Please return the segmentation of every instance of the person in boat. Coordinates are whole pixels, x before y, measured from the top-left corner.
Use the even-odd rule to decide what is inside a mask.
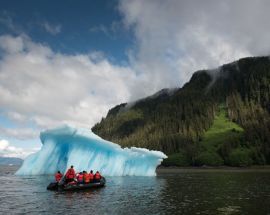
[[[88,175],[89,175],[89,181],[92,182],[93,182],[94,178],[93,170],[91,170]]]
[[[76,177],[75,175],[76,180],[75,180],[77,183],[78,179],[80,172],[76,173]]]
[[[83,174],[81,171],[77,176],[77,183],[79,184],[83,184]]]
[[[55,175],[55,181],[59,183],[60,181],[63,176],[59,170]]]
[[[100,171],[97,171],[94,176],[94,180],[95,182],[99,182],[102,176],[101,175],[99,172]]]
[[[71,165],[70,170],[69,168],[65,175],[66,184],[67,183],[74,181],[75,177],[76,176],[75,171],[73,167],[73,165]]]
[[[83,180],[85,184],[86,184],[90,183],[90,178],[88,173],[86,172],[88,171],[83,171]]]

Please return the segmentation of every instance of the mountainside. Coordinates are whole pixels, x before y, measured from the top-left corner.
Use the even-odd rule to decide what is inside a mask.
[[[172,90],[164,89],[152,96],[140,100],[132,104],[120,104],[108,111],[108,115],[91,129],[102,138],[118,143],[123,146],[135,146],[164,151],[170,156],[163,165],[224,165],[243,166],[253,164],[270,164],[270,57],[250,57],[222,66],[216,70],[202,70],[194,73],[190,81],[181,88]]]
[[[9,164],[16,165],[21,165],[23,161],[22,159],[13,157],[0,157],[0,165],[11,165]]]

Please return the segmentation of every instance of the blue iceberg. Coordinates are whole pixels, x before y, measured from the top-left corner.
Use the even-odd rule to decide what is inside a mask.
[[[64,172],[73,164],[76,171],[82,171],[99,170],[104,176],[123,176],[127,175],[132,176],[156,176],[155,169],[167,155],[159,151],[151,151],[147,149],[134,147],[128,148],[122,148],[116,144],[105,140],[96,135],[88,129],[76,128],[68,126],[64,126],[54,129],[47,130],[40,133],[40,138],[43,145],[40,151],[27,157],[21,167],[16,173],[18,175],[30,175],[53,174],[58,170]]]

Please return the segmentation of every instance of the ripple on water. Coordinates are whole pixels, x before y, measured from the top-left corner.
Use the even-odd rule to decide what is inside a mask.
[[[18,177],[11,174],[5,174],[6,170],[3,173],[0,166],[0,199],[1,205],[0,214],[18,214],[22,213],[41,214],[66,214],[90,213],[95,211],[96,214],[171,214],[257,214],[265,214],[270,213],[270,173],[260,173],[256,174],[250,173],[202,173],[193,173],[162,175],[155,177],[107,177],[107,187],[102,189],[79,192],[50,192],[45,189],[53,176],[44,176]]]
[[[221,214],[226,215],[234,214],[240,212],[241,210],[240,211],[241,207],[239,206],[225,206],[227,207],[218,208],[217,211],[219,211]]]

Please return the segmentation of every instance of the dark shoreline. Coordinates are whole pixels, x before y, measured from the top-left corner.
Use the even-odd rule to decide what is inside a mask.
[[[157,174],[172,173],[176,173],[195,172],[193,173],[200,172],[270,172],[270,165],[266,165],[262,166],[258,166],[242,167],[233,167],[227,166],[213,167],[209,166],[197,167],[191,167],[193,166],[187,167],[180,167],[172,166],[168,167],[160,166],[156,169]]]

